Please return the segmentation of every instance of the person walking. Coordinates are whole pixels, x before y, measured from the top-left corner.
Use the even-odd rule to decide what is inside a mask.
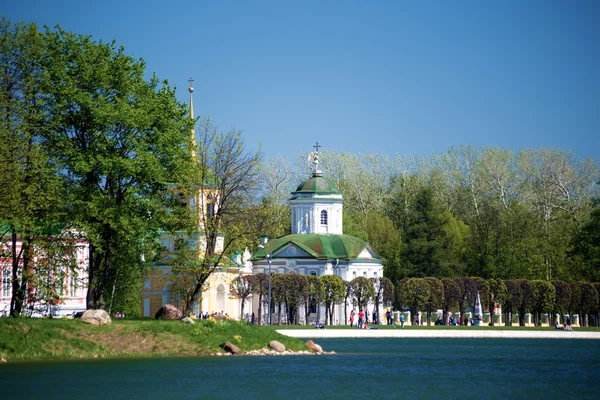
[[[400,313],[400,318],[401,328],[404,328],[405,318],[403,313]]]
[[[354,324],[355,315],[355,311],[353,309],[350,314],[350,326],[352,327]]]
[[[363,328],[363,324],[365,316],[364,310],[360,309],[358,315],[358,328]]]

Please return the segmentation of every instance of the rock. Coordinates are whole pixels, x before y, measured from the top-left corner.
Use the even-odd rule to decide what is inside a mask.
[[[220,347],[224,350],[232,354],[236,355],[241,353],[241,352],[240,348],[228,341],[225,341]]]
[[[166,304],[159,309],[155,315],[155,318],[158,319],[177,320],[181,319],[183,315],[182,312],[178,308],[171,304]]]
[[[313,340],[309,340],[304,344],[314,353],[315,353],[319,354],[323,352],[322,347],[317,344],[312,341]]]
[[[81,317],[81,320],[85,323],[94,325],[98,326],[111,324],[112,321],[108,313],[104,310],[89,310],[85,311]]]
[[[195,322],[192,318],[188,317],[181,319],[181,321],[182,323],[187,324],[195,324]]]
[[[277,341],[274,340],[269,343],[269,347],[273,350],[280,353],[285,351],[286,349],[284,345]]]

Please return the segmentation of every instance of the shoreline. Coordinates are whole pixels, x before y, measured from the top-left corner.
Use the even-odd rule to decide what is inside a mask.
[[[590,332],[568,331],[558,330],[554,331],[500,330],[472,329],[474,330],[456,330],[398,329],[316,329],[312,330],[304,329],[282,329],[276,331],[283,335],[299,339],[312,338],[316,339],[323,338],[504,338],[527,339],[583,339],[600,340],[600,332]]]

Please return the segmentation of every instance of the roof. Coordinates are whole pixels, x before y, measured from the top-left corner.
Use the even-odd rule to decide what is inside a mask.
[[[299,185],[296,190],[292,194],[306,193],[325,194],[342,194],[335,185],[326,179],[321,176],[323,175],[319,172],[315,172],[312,177]]]
[[[345,259],[347,260],[360,258],[363,259],[379,259],[371,247],[368,242],[356,237],[342,234],[293,234],[270,240],[265,246],[257,251],[251,258],[252,261],[262,260],[266,259],[266,254],[275,254],[280,250],[292,244],[303,250],[315,259]],[[365,257],[365,249],[369,254]]]

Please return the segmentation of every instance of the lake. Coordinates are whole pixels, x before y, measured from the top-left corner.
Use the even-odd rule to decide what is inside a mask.
[[[600,398],[600,341],[563,339],[392,339],[314,339],[327,351],[335,351],[339,354],[319,356],[164,358],[20,363],[0,364],[0,399],[188,399],[195,398],[220,399],[311,398],[344,399],[360,397],[371,398],[470,398]]]

